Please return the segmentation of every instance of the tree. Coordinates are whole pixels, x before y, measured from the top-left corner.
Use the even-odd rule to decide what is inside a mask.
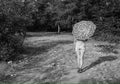
[[[69,1],[70,0],[66,1],[68,0],[65,1],[57,0],[52,0],[52,2],[49,2],[48,6],[49,5],[47,9],[47,13],[49,17],[49,19],[48,23],[51,24],[52,28],[57,28],[58,34],[60,31],[61,30],[65,30],[63,29],[67,30],[71,30],[72,29],[72,25],[74,20],[74,10],[76,9],[76,5],[74,1],[73,0]]]

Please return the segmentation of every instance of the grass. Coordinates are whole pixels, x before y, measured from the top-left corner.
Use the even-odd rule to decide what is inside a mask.
[[[76,67],[76,59],[75,57],[76,55],[73,48],[73,42],[71,38],[72,38],[70,34],[64,34],[64,37],[61,33],[60,35],[53,33],[44,33],[46,34],[38,33],[29,33],[28,37],[26,37],[30,39],[27,41],[26,41],[24,49],[26,50],[23,52],[22,53],[19,61],[15,62],[14,61],[12,65],[13,67],[16,75],[12,77],[10,76],[2,77],[0,81],[4,83],[13,82],[25,84],[27,83],[36,84],[36,83],[49,84],[53,83],[55,84],[60,82],[58,81],[63,82],[61,78],[65,79],[64,77],[68,76],[67,79],[69,79],[68,83],[70,80],[75,80],[80,77],[78,84],[112,84],[116,83],[117,84],[119,81],[120,76],[119,71],[120,71],[119,60],[120,59],[119,54],[119,38],[118,36],[108,35],[107,34],[105,38],[100,37],[96,37],[92,42],[88,42],[87,45],[88,45],[87,48],[85,62],[86,63],[84,68],[83,69],[83,73],[79,74],[75,72],[69,72],[72,70],[76,70],[72,68],[75,67]],[[93,45],[93,42],[98,45]],[[105,53],[107,55],[102,55]],[[90,74],[90,77],[88,75],[86,74]],[[105,44],[103,43],[107,43],[107,45]],[[70,39],[67,38],[71,37],[70,38]],[[47,38],[42,38],[45,37]],[[49,38],[52,37],[54,38]]]
[[[98,36],[94,36],[93,38],[98,41],[106,41],[110,43],[117,43],[117,45],[120,41],[120,37],[116,35],[114,35],[111,33],[103,33],[103,32]]]
[[[117,49],[118,46],[116,45],[99,45],[96,47],[101,47],[102,48],[99,52],[107,53],[111,53],[118,54],[118,51],[114,49]]]

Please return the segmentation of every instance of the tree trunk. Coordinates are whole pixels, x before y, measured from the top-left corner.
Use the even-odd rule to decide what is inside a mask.
[[[58,25],[58,34],[60,34],[60,25]]]

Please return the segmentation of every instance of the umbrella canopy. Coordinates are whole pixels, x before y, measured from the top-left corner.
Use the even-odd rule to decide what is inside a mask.
[[[94,33],[96,29],[96,25],[91,21],[81,21],[79,22],[75,24],[74,24],[72,33],[74,37],[75,40],[86,40],[93,36]]]

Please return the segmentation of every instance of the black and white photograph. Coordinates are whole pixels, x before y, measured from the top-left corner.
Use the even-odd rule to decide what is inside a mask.
[[[120,0],[0,0],[0,84],[120,84]]]

